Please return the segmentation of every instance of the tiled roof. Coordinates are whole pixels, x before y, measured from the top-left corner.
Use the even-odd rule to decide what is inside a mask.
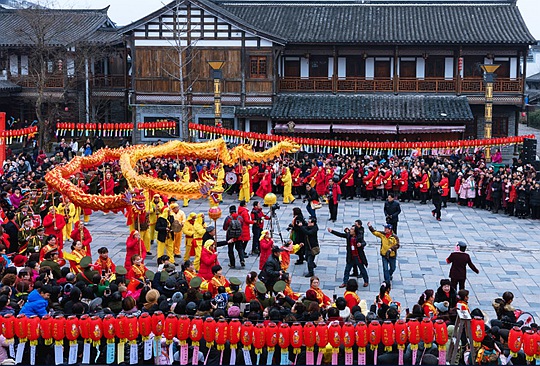
[[[388,121],[421,123],[422,122],[436,122],[469,121],[473,120],[473,115],[466,97],[450,96],[416,95],[373,94],[359,95],[340,95],[324,94],[316,95],[294,94],[281,94],[276,97],[270,114],[272,119],[279,120],[329,120],[334,121],[345,120],[368,121]]]
[[[236,108],[235,113],[236,117],[269,117],[272,109],[271,107],[239,107],[241,108]]]
[[[66,46],[84,43],[91,39],[93,43],[99,42],[99,35],[97,31],[114,28],[107,14],[107,8],[99,10],[79,10],[35,9],[12,10],[0,9],[0,46],[31,46],[37,44],[36,37],[44,37],[46,45],[55,46]],[[111,33],[107,33],[107,39],[110,40]]]
[[[366,4],[350,1],[332,2],[326,1],[301,3],[292,1],[266,2],[221,2],[215,7],[222,8],[238,17],[248,24],[276,35],[290,43],[339,43],[372,44],[532,44],[536,41],[529,31],[515,3],[503,2],[487,5],[485,3],[447,4],[412,4],[408,3]]]
[[[15,84],[10,81],[6,80],[0,80],[0,93],[5,92],[10,92],[17,91],[21,90],[21,87],[19,85]]]

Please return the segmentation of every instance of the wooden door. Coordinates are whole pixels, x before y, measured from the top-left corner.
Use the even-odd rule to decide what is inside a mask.
[[[377,61],[376,59],[375,64],[374,77],[377,78],[390,78],[391,72],[391,64],[390,60],[386,61]]]
[[[287,77],[300,77],[300,60],[298,59],[296,60],[285,60],[284,65],[284,76]]]
[[[399,73],[400,78],[412,78],[412,79],[416,78],[416,61],[402,61],[401,59],[400,64],[400,75]]]

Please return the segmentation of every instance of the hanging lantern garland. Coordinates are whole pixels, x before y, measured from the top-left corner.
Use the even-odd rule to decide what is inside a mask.
[[[292,141],[300,145],[303,151],[322,153],[338,152],[342,154],[373,154],[377,155],[384,151],[392,154],[403,155],[408,155],[416,151],[420,155],[449,155],[455,151],[462,152],[474,152],[486,148],[515,145],[523,143],[523,139],[535,138],[535,135],[513,136],[502,138],[467,140],[457,140],[422,142],[381,142],[359,141],[343,141],[283,136],[233,130],[198,124],[190,123],[189,128],[192,138],[214,139],[223,137],[227,142],[241,144],[248,143],[256,147],[267,148],[275,143],[286,140]]]
[[[177,125],[177,121],[160,120],[155,122],[139,122],[136,127],[140,130],[149,130],[150,136],[154,136],[156,131],[164,131],[173,136]]]
[[[0,131],[0,140],[5,140],[7,145],[14,143],[23,143],[25,139],[30,139],[34,137],[38,131],[38,126],[30,126],[32,127],[21,128],[23,129],[8,130]]]
[[[122,137],[127,137],[131,136],[133,129],[133,123],[83,123],[61,122],[56,123],[56,137],[97,137],[97,136],[109,138]]]
[[[229,321],[208,318],[204,321],[199,317],[192,318],[170,314],[166,317],[160,311],[151,316],[144,314],[138,317],[120,315],[116,317],[108,315],[104,318],[83,316],[79,319],[73,316],[67,318],[46,316],[42,318],[10,315],[0,316],[0,335],[5,336],[11,357],[21,364],[26,342],[34,349],[40,338],[50,344],[55,340],[54,355],[56,363],[63,363],[65,339],[69,342],[71,365],[79,355],[77,341],[80,337],[84,340],[85,348],[89,348],[91,343],[98,347],[102,338],[107,339],[106,364],[116,361],[124,361],[124,345],[129,342],[130,348],[129,364],[138,364],[137,340],[141,337],[144,342],[150,342],[150,347],[144,351],[145,361],[161,350],[161,337],[165,339],[171,357],[174,343],[186,348],[190,341],[195,348],[204,339],[209,350],[215,348],[219,351],[224,351],[227,344],[233,349],[243,346],[244,361],[249,365],[254,364],[249,351],[253,345],[258,361],[265,348],[268,354],[279,346],[281,355],[280,365],[290,364],[289,351],[291,346],[296,359],[302,348],[306,346],[306,352],[312,352],[316,344],[320,350],[318,360],[314,362],[312,354],[306,358],[306,365],[321,364],[324,350],[331,346],[334,365],[339,361],[337,355],[345,350],[345,365],[354,364],[352,349],[355,344],[358,348],[358,365],[366,365],[365,351],[368,344],[374,352],[374,363],[377,359],[376,352],[380,344],[389,352],[396,342],[401,351],[408,344],[415,351],[421,341],[427,346],[435,341],[439,349],[439,364],[444,364],[446,359],[446,344],[449,339],[447,327],[443,321],[432,322],[425,318],[421,323],[417,320],[400,320],[396,323],[372,321],[368,326],[363,321],[357,324],[333,322],[329,324],[321,322],[316,325],[309,322],[305,324],[295,323],[291,326],[285,323],[278,325],[271,323],[254,325],[248,321],[241,323],[237,318]],[[530,363],[538,354],[538,334],[529,330],[524,332],[517,327],[510,330],[508,344],[512,357],[517,357],[518,352],[523,351]],[[473,339],[485,332],[481,326],[473,326]],[[187,348],[180,358],[180,365],[188,363]],[[83,351],[83,363],[90,364],[90,353]],[[221,359],[219,364],[236,364],[236,358],[231,361]],[[30,363],[35,364],[35,352],[31,351]],[[275,363],[269,358],[267,364]],[[400,356],[399,364],[404,364]],[[194,357],[199,356],[198,349]],[[413,353],[413,365],[416,357]],[[115,344],[118,348],[115,353]]]

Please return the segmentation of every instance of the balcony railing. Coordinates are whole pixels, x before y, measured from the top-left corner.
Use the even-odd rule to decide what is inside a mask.
[[[457,78],[448,79],[442,78],[361,78],[354,77],[342,78],[302,78],[286,77],[279,79],[279,89],[283,92],[354,92],[358,93],[371,92],[405,92],[428,93],[455,93],[459,91],[463,93],[481,93],[485,92],[482,78],[465,78],[460,81],[461,86],[459,87]],[[523,79],[497,78],[494,88],[494,92],[515,93],[521,93]]]
[[[127,78],[123,75],[95,75],[91,80],[91,84],[94,88],[105,89],[122,89],[127,87],[126,82],[129,82],[129,78]]]
[[[38,82],[37,77],[33,76],[12,76],[8,78],[18,85],[25,88],[37,88]],[[65,80],[63,75],[50,75],[44,78],[44,88],[63,88]]]

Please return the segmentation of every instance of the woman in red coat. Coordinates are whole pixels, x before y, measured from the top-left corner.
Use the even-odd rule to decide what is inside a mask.
[[[129,236],[126,241],[126,247],[127,251],[126,252],[125,267],[128,272],[133,264],[131,260],[134,254],[141,256],[143,262],[146,256],[146,250],[143,242],[141,239],[140,234],[137,230],[133,230]]]
[[[316,186],[315,186],[317,194],[321,196],[325,195],[328,182],[328,179],[333,177],[331,176],[327,178],[326,174],[323,168],[324,167],[319,167],[315,176]]]
[[[256,195],[264,199],[264,198],[267,194],[272,192],[272,178],[270,173],[268,169],[266,169],[261,180],[259,184],[259,187],[256,192]]]
[[[213,275],[212,271],[212,267],[219,264],[217,257],[215,241],[210,239],[205,242],[203,247],[201,251],[201,256],[200,267],[198,275],[202,278],[208,281],[212,279]]]
[[[366,177],[363,178],[363,180],[366,192],[366,197],[365,201],[370,201],[371,198],[377,198],[374,194],[374,189],[376,176],[378,175],[378,170],[371,166],[368,169],[368,173]]]
[[[114,195],[114,192],[115,182],[113,178],[111,173],[109,172],[110,173],[106,173],[105,177],[102,181],[101,184],[102,192],[101,190],[102,195]]]
[[[259,240],[260,248],[260,253],[259,270],[262,270],[266,262],[270,256],[274,242],[270,235],[270,232],[267,230],[263,230],[261,234],[260,241]]]

